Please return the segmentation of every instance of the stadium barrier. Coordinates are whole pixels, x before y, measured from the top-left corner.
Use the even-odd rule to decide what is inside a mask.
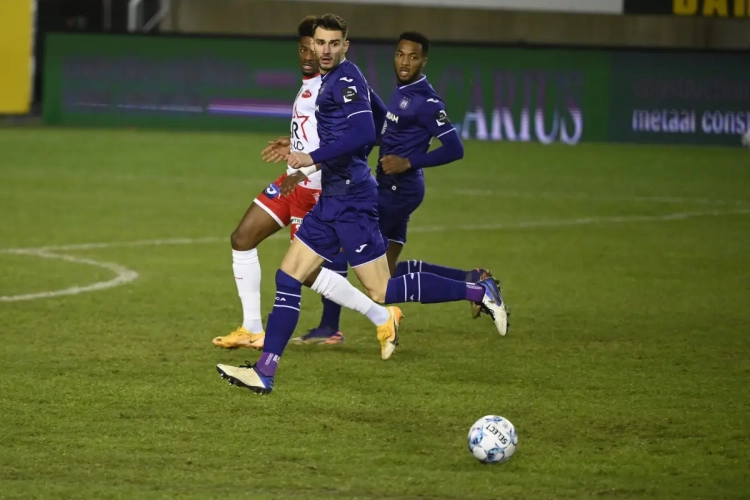
[[[750,53],[702,53],[679,51],[630,51],[559,48],[519,48],[442,44],[432,49],[426,71],[435,89],[445,98],[449,116],[464,139],[574,143],[585,142],[626,142],[740,145],[739,136],[750,128]],[[50,34],[46,46],[43,111],[47,123],[57,125],[154,127],[285,133],[300,80],[296,59],[296,40],[271,39],[73,34]],[[372,87],[387,101],[394,83],[392,42],[353,42],[348,56],[360,66]]]
[[[0,5],[0,114],[25,114],[29,112],[31,103],[32,80],[33,70],[33,34],[35,2],[31,0],[1,0]]]

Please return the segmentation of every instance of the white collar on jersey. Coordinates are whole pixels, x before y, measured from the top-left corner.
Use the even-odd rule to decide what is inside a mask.
[[[407,87],[418,83],[426,79],[426,75],[423,75],[422,77],[415,81],[411,83],[401,86],[397,86],[399,90]]]

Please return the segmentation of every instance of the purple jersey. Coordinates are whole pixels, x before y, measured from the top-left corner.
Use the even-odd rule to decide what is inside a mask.
[[[385,123],[380,144],[380,157],[391,155],[407,158],[417,155],[422,155],[428,151],[433,137],[439,138],[447,133],[455,133],[455,129],[448,119],[444,103],[427,80],[426,75],[414,82],[397,87],[388,104]],[[377,180],[380,186],[388,188],[396,187],[403,193],[423,193],[425,189],[422,168],[412,168],[401,174],[395,175],[385,175],[378,163],[377,172]]]
[[[369,87],[364,77],[357,66],[348,60],[344,60],[334,69],[322,77],[322,82],[316,102],[316,115],[321,149],[334,142],[349,130],[348,119],[354,115],[367,114],[372,121],[372,112]],[[367,156],[372,147],[371,143],[353,152],[322,163],[322,196],[338,196],[365,191],[376,186],[376,181],[372,176],[367,161]]]

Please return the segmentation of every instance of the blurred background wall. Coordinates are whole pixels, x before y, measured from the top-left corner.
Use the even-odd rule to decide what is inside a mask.
[[[321,2],[270,0],[172,0],[170,13],[161,25],[161,30],[185,33],[215,33],[257,35],[285,35],[298,19],[310,13],[334,11],[346,19],[351,28],[353,37],[392,39],[404,30],[414,29],[428,33],[434,40],[504,43],[535,43],[569,45],[730,49],[735,48],[750,48],[750,0],[697,1],[689,0],[624,0],[442,0],[426,1],[372,0],[341,2]],[[680,4],[695,5],[695,9],[679,10]]]
[[[750,0],[353,0],[332,2],[285,0],[3,0],[0,4],[0,48],[5,66],[0,81],[8,89],[0,94],[0,114],[43,114],[49,124],[112,125],[283,131],[298,78],[294,57],[296,24],[310,13],[336,12],[348,21],[353,55],[373,87],[387,98],[391,91],[393,42],[404,29],[427,33],[437,46],[430,58],[429,78],[444,96],[465,139],[498,140],[654,142],[722,144],[738,144],[737,135],[750,130]]]

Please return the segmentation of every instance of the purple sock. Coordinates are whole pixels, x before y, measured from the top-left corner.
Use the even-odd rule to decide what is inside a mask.
[[[274,376],[280,358],[297,325],[299,319],[301,302],[301,283],[279,269],[276,274],[276,283],[277,289],[275,303],[268,320],[263,353],[255,368],[265,376]]]
[[[335,332],[339,331],[340,326],[341,306],[323,297],[322,296],[323,310],[319,328],[329,328]],[[324,267],[331,270],[344,277],[348,276],[348,264],[345,253],[340,252],[333,261],[324,265]]]
[[[385,304],[391,304],[409,302],[419,302],[424,304],[449,302],[463,300],[480,301],[484,295],[484,290],[481,286],[463,281],[448,279],[434,274],[424,273],[413,273],[390,279],[387,287]]]
[[[485,294],[485,288],[480,285],[472,283],[466,283],[466,294],[465,299],[474,302],[482,302]]]
[[[277,368],[280,356],[269,352],[263,352],[261,356],[256,364],[256,368],[262,375],[267,376],[274,376]]]
[[[393,278],[405,275],[411,273],[430,273],[442,277],[458,281],[466,281],[470,271],[465,271],[460,269],[445,267],[422,261],[410,260],[397,263]]]

